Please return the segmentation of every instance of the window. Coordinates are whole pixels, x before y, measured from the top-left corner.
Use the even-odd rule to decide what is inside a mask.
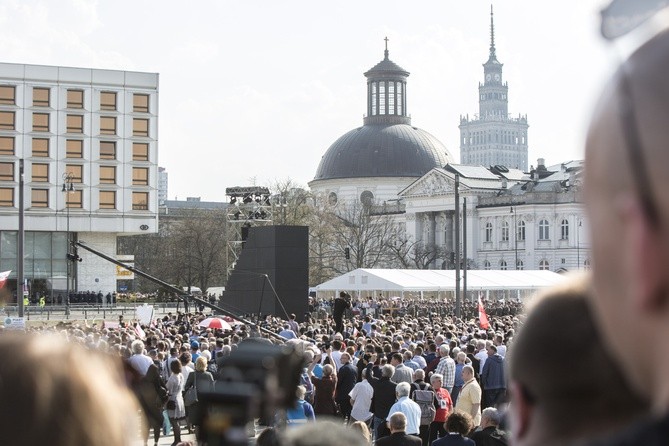
[[[82,190],[75,190],[66,192],[66,208],[82,208],[83,199],[83,195]]]
[[[15,86],[0,85],[0,104],[7,105],[15,105]]]
[[[100,166],[100,184],[116,184],[116,166]]]
[[[117,110],[116,103],[116,92],[100,92],[100,109],[105,110]]]
[[[66,142],[66,158],[83,158],[83,140],[68,139]]]
[[[520,221],[517,225],[517,241],[519,241],[524,242],[526,237],[526,225],[524,221]]]
[[[31,189],[31,206],[33,207],[48,208],[48,189]]]
[[[72,176],[72,182],[75,183],[82,183],[83,171],[83,166],[81,165],[77,165],[67,164],[66,167],[66,173],[70,173]]]
[[[13,161],[8,163],[0,163],[0,181],[14,181],[14,165]]]
[[[516,269],[519,270],[524,270],[524,263],[521,259],[517,260]]]
[[[148,210],[148,198],[149,192],[132,192],[132,210]]]
[[[116,142],[110,141],[100,141],[100,159],[107,159],[116,160]]]
[[[66,122],[66,133],[83,133],[83,115],[67,115]]]
[[[0,111],[0,130],[14,130],[15,128],[14,112],[8,111]]]
[[[501,260],[500,263],[500,270],[507,270],[507,262],[505,260]]]
[[[149,124],[149,119],[133,119],[133,136],[142,136],[147,137],[149,136],[149,132],[148,128]]]
[[[561,231],[561,240],[568,240],[569,236],[569,223],[567,219],[563,219],[561,222],[561,227],[560,225]]]
[[[149,113],[149,95],[145,94],[133,94],[133,111],[140,113]]]
[[[505,242],[509,242],[509,234],[510,232],[509,227],[509,223],[505,221],[502,223],[501,234],[501,240]]]
[[[549,268],[549,262],[546,260],[541,260],[539,265],[539,269],[542,270],[548,270]]]
[[[33,123],[32,127],[33,131],[38,132],[49,132],[49,113],[33,113]]]
[[[116,135],[116,117],[108,117],[104,116],[100,118],[100,134]]]
[[[83,109],[84,90],[67,90],[67,108],[79,109]]]
[[[546,219],[542,219],[539,224],[539,240],[548,240],[550,239],[549,234],[549,224],[547,220]]]
[[[149,145],[146,143],[133,143],[133,154],[132,159],[135,161],[149,161]]]
[[[0,207],[13,207],[14,205],[14,189],[12,188],[0,188]]]
[[[40,163],[33,163],[32,166],[32,178],[31,178],[33,182],[49,182],[49,165]]]
[[[485,228],[485,242],[492,242],[493,234],[493,228],[492,223],[486,223]]]
[[[0,137],[0,155],[14,155],[14,138],[12,137]]]
[[[50,89],[46,88],[33,88],[33,106],[38,107],[49,107],[50,97]]]
[[[149,181],[148,177],[149,173],[148,168],[137,167],[133,167],[133,180],[132,185],[148,185]]]
[[[489,270],[491,269],[491,265],[490,261],[486,260],[485,260],[484,264],[484,268],[485,270]]]
[[[37,138],[32,138],[32,157],[49,157],[49,139]]]
[[[99,196],[99,205],[100,209],[115,209],[116,207],[115,201],[116,193],[115,191],[100,191]]]

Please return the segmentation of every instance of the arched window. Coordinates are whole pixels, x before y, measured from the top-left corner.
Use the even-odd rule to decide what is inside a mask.
[[[544,219],[542,219],[539,223],[539,240],[548,240],[550,239],[549,234],[549,225],[548,220]]]
[[[549,268],[549,262],[546,260],[541,260],[539,265],[539,269],[542,270],[548,270]]]
[[[524,221],[522,221],[522,220],[518,222],[517,227],[517,241],[519,241],[524,242],[525,240],[526,229],[526,225]]]
[[[507,262],[505,260],[501,260],[500,263],[500,270],[507,270]]]
[[[568,240],[569,238],[569,223],[567,219],[563,219],[561,222],[561,227],[560,225],[561,233],[561,240]]]
[[[506,220],[502,223],[501,232],[501,240],[505,242],[509,242],[509,224]]]
[[[516,267],[517,270],[524,270],[524,263],[523,261],[519,259],[517,262]]]
[[[485,260],[484,265],[484,269],[486,270],[490,270],[491,268],[491,263],[487,260]]]
[[[485,226],[485,241],[488,242],[492,242],[493,236],[493,228],[492,223],[488,222]]]

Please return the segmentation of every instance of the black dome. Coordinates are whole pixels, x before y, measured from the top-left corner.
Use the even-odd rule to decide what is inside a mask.
[[[425,131],[406,124],[397,124],[393,125],[366,125],[348,132],[333,143],[322,158],[314,180],[321,180],[341,178],[379,177],[420,177],[435,167],[442,167],[453,160],[452,156],[438,139]]]

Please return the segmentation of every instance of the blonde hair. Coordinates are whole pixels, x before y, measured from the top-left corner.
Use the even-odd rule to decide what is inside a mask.
[[[203,372],[206,371],[207,366],[208,362],[206,358],[202,356],[200,356],[196,359],[195,366],[195,370],[199,372]]]
[[[137,412],[138,408],[137,402],[125,383],[122,366],[119,360],[65,341],[61,338],[51,335],[4,334],[0,339],[0,356],[12,359],[0,362],[0,400],[11,405],[11,410],[4,410],[0,422],[0,431],[6,444],[65,446],[79,444],[95,446],[120,446],[130,444],[137,439],[139,431]]]

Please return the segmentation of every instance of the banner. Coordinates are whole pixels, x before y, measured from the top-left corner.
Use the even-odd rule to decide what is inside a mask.
[[[483,305],[482,302],[480,294],[479,295],[478,299],[478,303],[479,323],[481,328],[486,330],[490,328],[490,326],[488,318]]]

